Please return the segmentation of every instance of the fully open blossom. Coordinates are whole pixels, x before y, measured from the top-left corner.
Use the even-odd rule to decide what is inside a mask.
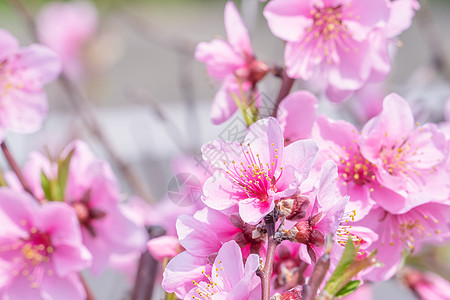
[[[237,110],[238,106],[233,98],[232,94],[239,98],[243,107],[249,107],[257,104],[256,99],[252,99],[252,96],[246,95],[245,99],[241,99],[242,91],[247,92],[255,89],[256,83],[264,77],[269,68],[263,63],[255,59],[251,46],[248,32],[233,2],[229,1],[226,5],[225,10],[225,26],[228,38],[228,42],[221,39],[216,39],[208,43],[202,42],[197,47],[195,55],[196,59],[206,64],[209,75],[221,82],[221,86],[215,97],[211,112],[211,117],[214,124],[220,124],[226,120]],[[254,97],[254,91],[251,91]]]
[[[41,45],[34,44],[20,49],[17,39],[8,32],[2,29],[0,29],[0,112],[0,139],[2,140],[6,130],[24,133],[29,133],[39,130],[47,114],[48,106],[44,86],[57,78],[61,69],[61,64],[59,59],[55,53],[49,49]]]
[[[310,140],[301,140],[284,147],[284,140],[280,126],[275,118],[268,118],[259,121],[250,126],[249,131],[242,144],[218,140],[207,143],[202,147],[203,158],[216,166],[218,170],[205,183],[203,188],[204,196],[203,200],[207,206],[219,210],[236,209],[238,206],[240,216],[246,223],[257,224],[263,217],[274,209],[275,203],[281,198],[294,195],[298,190],[301,184],[307,177],[318,150],[316,144]]]
[[[386,26],[390,16],[390,7],[386,0],[313,0],[304,1],[290,0],[273,0],[267,4],[264,13],[271,31],[278,37],[286,41],[285,58],[287,73],[290,77],[309,80],[317,70],[327,84],[327,96],[334,101],[342,101],[353,91],[360,88],[375,73],[379,73],[385,76],[389,70],[390,63],[387,51],[387,38],[382,29]]]
[[[37,32],[40,41],[58,53],[62,59],[64,71],[67,75],[74,79],[79,79],[83,74],[85,67],[82,60],[83,51],[87,44],[94,36],[96,32],[98,20],[97,11],[92,2],[86,1],[72,1],[70,2],[50,2],[43,6],[36,19]]]
[[[447,186],[449,174],[445,168],[445,162],[447,158],[447,147],[445,135],[439,131],[435,124],[426,124],[415,129],[414,118],[408,103],[397,94],[389,94],[383,102],[383,110],[380,115],[370,120],[364,127],[362,131],[361,153],[375,168],[374,173],[378,181],[383,186],[402,196],[393,198],[388,196],[377,198],[376,202],[389,212],[396,213],[403,213],[418,205],[432,201],[446,201],[449,196],[449,190]]]
[[[208,299],[212,300],[216,299],[239,300],[256,300],[261,298],[260,278],[256,275],[256,271],[259,267],[259,257],[252,253],[247,259],[244,267],[242,256],[239,246],[233,240],[226,243],[221,247],[215,260],[210,274],[203,272],[204,279],[195,283],[195,287],[191,289],[184,299],[186,300],[197,299]]]
[[[209,272],[212,263],[217,253],[224,243],[231,240],[243,230],[230,223],[230,217],[218,211],[213,210],[209,208],[205,208],[196,212],[193,216],[183,215],[178,218],[176,224],[179,242],[185,251],[180,253],[170,261],[165,269],[162,285],[165,290],[169,292],[175,292],[179,298],[184,298],[188,291],[194,287],[192,280],[200,280],[203,276],[201,271]],[[246,245],[240,245],[242,248]]]
[[[2,278],[0,290],[0,299],[62,299],[79,300],[86,299],[85,291],[76,273],[91,265],[92,256],[83,244],[76,214],[66,203],[47,203],[41,206],[32,197],[25,193],[7,188],[0,188],[0,278]]]
[[[378,234],[378,239],[367,249],[370,251],[377,249],[377,260],[381,262],[383,266],[370,269],[363,277],[375,281],[386,280],[393,276],[401,263],[405,251],[409,252],[418,251],[425,242],[443,242],[449,240],[449,224],[450,208],[448,205],[436,203],[427,203],[422,205],[417,206],[405,213],[399,214],[393,214],[380,207],[373,208],[369,214],[362,220],[357,222],[357,224],[370,228]]]
[[[111,253],[124,254],[135,251],[144,250],[147,238],[144,228],[129,219],[120,206],[120,192],[117,180],[110,167],[105,161],[96,158],[85,143],[81,141],[75,141],[66,147],[60,156],[65,157],[74,151],[70,161],[68,178],[65,188],[64,200],[76,211],[81,228],[83,242],[95,258],[92,270],[96,273],[100,272],[107,264]],[[50,161],[40,153],[34,153],[24,170],[25,176],[31,184],[34,194],[44,196],[41,184],[41,171],[51,180],[57,179],[56,163]]]

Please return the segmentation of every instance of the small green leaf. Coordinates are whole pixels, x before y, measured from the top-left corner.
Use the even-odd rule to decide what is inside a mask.
[[[359,287],[360,283],[360,280],[355,280],[347,283],[342,289],[337,292],[336,297],[342,297],[350,294],[355,291]]]
[[[64,200],[65,190],[67,182],[69,172],[69,168],[72,157],[74,153],[75,149],[72,149],[66,157],[62,160],[58,160],[58,183],[60,195],[58,196],[62,199],[58,199],[62,201]]]
[[[41,169],[41,185],[44,192],[45,197],[47,200],[51,200],[52,196],[51,198],[50,183],[50,181],[44,172]]]
[[[356,259],[357,251],[351,237],[349,237],[346,243],[344,251],[340,260],[335,270],[326,285],[324,289],[331,294],[335,293],[338,285],[342,276],[347,269]]]

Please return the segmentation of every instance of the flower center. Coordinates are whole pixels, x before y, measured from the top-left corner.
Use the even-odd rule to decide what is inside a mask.
[[[342,5],[339,5],[335,7],[330,7],[320,8],[316,7],[310,12],[313,17],[314,21],[313,25],[316,36],[322,36],[325,40],[329,40],[333,39],[337,37],[340,31],[346,30],[346,26],[342,24]]]
[[[245,145],[241,144],[243,157],[241,162],[232,161],[231,164],[225,161],[223,162],[226,167],[226,177],[237,187],[247,194],[248,197],[253,198],[257,198],[262,202],[266,202],[269,197],[268,192],[270,190],[276,192],[277,190],[275,185],[281,176],[284,167],[279,167],[280,172],[276,179],[275,172],[278,166],[278,155],[275,155],[274,161],[270,163],[268,162],[264,163],[261,161],[261,157],[259,153],[254,154],[249,144]],[[279,150],[275,149],[275,154]]]
[[[383,147],[380,151],[380,156],[383,161],[383,165],[386,171],[393,176],[397,176],[401,173],[407,173],[411,171],[408,160],[409,156],[413,156],[418,154],[416,148],[415,150],[411,149],[411,143],[407,142],[407,138],[404,138],[403,142],[397,145],[393,145],[391,148],[387,148]]]
[[[12,276],[17,276],[22,275],[28,279],[32,288],[38,288],[43,276],[47,275],[52,276],[54,272],[47,263],[48,263],[52,255],[55,250],[52,244],[50,234],[38,231],[35,227],[27,228],[28,232],[28,236],[26,238],[22,238],[14,242],[10,245],[7,245],[0,247],[0,256],[6,256],[8,260],[14,262],[10,270]],[[27,222],[23,219],[20,223],[24,228],[28,227]]]
[[[358,185],[364,185],[369,183],[375,180],[375,170],[376,166],[363,157],[358,149],[357,151],[351,152],[352,149],[348,148],[349,152],[347,153],[347,157],[340,157],[340,164],[338,168],[339,177],[343,180],[345,186],[348,182],[352,182]]]

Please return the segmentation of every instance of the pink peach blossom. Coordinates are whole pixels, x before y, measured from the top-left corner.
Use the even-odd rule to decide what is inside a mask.
[[[205,160],[218,165],[213,176],[206,181],[203,188],[204,196],[203,200],[207,206],[221,211],[239,208],[239,213],[243,221],[250,224],[256,224],[275,207],[275,202],[284,197],[291,196],[297,192],[301,184],[307,177],[317,152],[317,145],[312,140],[301,140],[284,147],[284,140],[280,126],[275,118],[268,118],[259,121],[250,126],[249,131],[242,144],[217,140],[207,143],[201,149]]]
[[[244,267],[242,256],[239,246],[234,241],[230,241],[223,244],[219,251],[212,268],[210,275],[203,271],[204,280],[195,283],[195,287],[191,289],[184,299],[186,300],[195,299],[207,299],[252,300],[256,300],[261,298],[260,280],[255,271],[259,268],[259,257],[252,253],[247,259]]]
[[[419,251],[423,244],[429,242],[440,243],[449,239],[449,224],[450,206],[444,204],[434,203],[427,203],[416,207],[405,213],[399,214],[392,214],[379,206],[373,209],[363,220],[356,222],[356,224],[370,228],[378,234],[378,239],[368,247],[368,252],[377,249],[377,260],[381,262],[384,266],[369,269],[362,277],[374,281],[386,280],[393,276],[398,269],[405,251],[410,252]]]
[[[36,22],[38,36],[40,41],[58,53],[63,61],[64,72],[73,79],[80,79],[84,72],[85,66],[82,60],[83,51],[88,42],[93,38],[97,30],[98,22],[98,14],[96,9],[92,2],[88,1],[73,1],[69,2],[50,2],[44,5],[37,15]]]
[[[386,0],[313,0],[304,1],[290,0],[274,0],[268,3],[264,11],[264,15],[273,34],[286,41],[285,60],[288,75],[293,78],[301,78],[308,81],[315,72],[319,72],[327,84],[327,94],[330,100],[339,102],[348,97],[351,92],[360,88],[373,76],[373,72],[379,73],[385,76],[390,69],[390,62],[387,53],[387,40],[386,35],[382,29],[385,28],[390,16],[390,7]]]
[[[76,214],[66,203],[46,203],[40,206],[35,199],[23,192],[1,187],[0,192],[0,221],[2,225],[0,231],[0,278],[4,278],[0,288],[0,298],[5,299],[62,299],[81,300],[86,298],[84,289],[76,273],[91,265],[92,256],[83,244]]]
[[[401,278],[404,283],[421,299],[426,300],[446,300],[450,299],[450,282],[438,275],[430,272],[421,272],[408,267],[401,271]]]
[[[376,117],[372,119],[363,127],[361,139],[361,153],[368,161],[376,167],[374,171],[378,182],[384,187],[393,191],[402,197],[377,197],[376,202],[389,212],[396,213],[403,213],[418,205],[433,201],[446,201],[449,196],[449,190],[447,186],[449,173],[445,170],[445,162],[447,158],[447,147],[445,135],[439,131],[435,124],[426,124],[415,129],[414,118],[408,103],[397,94],[389,94],[383,102],[383,111]],[[378,189],[382,194],[384,189]]]
[[[141,251],[145,250],[146,234],[144,228],[128,218],[120,204],[120,192],[117,180],[110,167],[106,162],[95,157],[87,145],[81,141],[75,141],[62,150],[61,157],[65,157],[74,150],[70,163],[69,172],[65,191],[64,200],[76,211],[81,228],[83,242],[95,258],[92,268],[93,273],[99,273],[107,264],[111,254],[125,254],[136,251]],[[43,195],[42,188],[40,184],[42,170],[50,180],[57,178],[55,163],[36,153],[31,156],[31,160],[24,169],[24,173],[37,195]]]
[[[247,30],[233,2],[229,1],[226,5],[225,10],[225,25],[228,38],[228,42],[220,39],[216,39],[208,43],[203,42],[198,45],[195,54],[196,59],[206,64],[209,75],[221,82],[221,86],[215,97],[211,112],[211,117],[214,124],[219,124],[227,120],[236,111],[238,107],[231,94],[240,97],[242,91],[246,93],[255,89],[257,82],[268,72],[268,67],[261,62],[256,60],[251,47],[249,35]],[[256,100],[246,96],[247,100],[241,99],[242,105],[248,107],[258,104]]]
[[[36,44],[31,45],[27,47],[20,48],[17,40],[7,31],[0,29],[0,77],[2,78],[0,84],[0,139],[3,139],[6,130],[9,130],[22,133],[30,133],[39,130],[47,114],[48,105],[43,87],[58,77],[61,69],[61,64],[59,59],[55,53],[46,47]]]

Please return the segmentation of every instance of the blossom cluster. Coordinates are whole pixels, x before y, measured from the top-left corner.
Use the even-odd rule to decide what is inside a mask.
[[[263,15],[271,32],[284,42],[284,64],[272,66],[257,57],[251,45],[250,34],[233,1],[225,4],[224,17],[227,38],[198,43],[194,57],[206,65],[207,73],[218,82],[219,88],[212,102],[211,121],[216,125],[226,122],[238,112],[245,125],[242,136],[233,140],[217,139],[204,143],[197,157],[183,156],[173,164],[176,182],[182,184],[156,204],[151,205],[136,196],[124,201],[118,179],[109,163],[95,155],[86,142],[76,139],[59,151],[31,152],[25,164],[18,166],[6,145],[8,131],[26,134],[39,130],[47,114],[48,106],[44,86],[61,76],[63,85],[73,91],[89,70],[83,51],[97,33],[98,13],[89,2],[48,3],[39,13],[33,25],[40,43],[22,48],[12,34],[0,28],[0,143],[11,170],[0,173],[0,299],[29,299],[94,299],[81,273],[88,271],[96,276],[111,267],[126,271],[134,285],[132,300],[141,299],[134,293],[147,283],[151,292],[155,282],[146,282],[147,263],[159,261],[163,267],[162,276],[158,277],[167,299],[227,299],[240,300],[333,299],[339,297],[370,298],[373,283],[396,277],[422,299],[448,299],[449,283],[437,274],[408,266],[408,257],[419,254],[427,246],[440,245],[450,240],[450,98],[447,104],[447,118],[444,123],[416,123],[413,104],[397,93],[389,93],[374,101],[366,92],[376,83],[381,84],[389,74],[398,35],[410,27],[415,11],[421,7],[416,0],[271,0],[264,4]],[[341,104],[351,97],[362,98],[357,116],[360,126],[320,111],[325,100]],[[269,117],[262,112],[264,80],[271,76],[282,80]],[[103,138],[93,116],[87,126]],[[124,174],[126,166],[119,164]],[[294,84],[301,81],[302,89]]]

